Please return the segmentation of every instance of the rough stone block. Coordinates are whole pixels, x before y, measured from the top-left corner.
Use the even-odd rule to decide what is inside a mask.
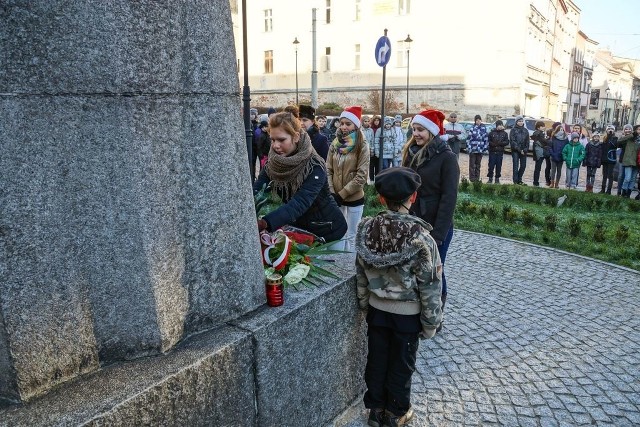
[[[226,326],[192,337],[168,354],[112,365],[79,380],[63,385],[46,395],[21,406],[10,407],[0,411],[0,426],[135,426],[251,426],[256,425],[254,383],[252,365],[253,350],[250,334],[232,327]]]
[[[214,93],[238,92],[233,32],[229,2],[212,2],[208,0],[198,0],[163,2],[144,0],[135,1],[115,0],[107,2],[99,0],[3,2],[0,29],[0,93],[93,94]]]
[[[104,363],[167,351],[188,333],[209,328],[253,309],[264,302],[263,282],[240,107],[235,55],[228,52],[234,41],[228,2],[214,5],[206,0],[173,2],[135,1],[56,1],[3,4],[0,31],[0,147],[0,317],[0,398],[25,400]]]
[[[339,260],[336,271],[348,279],[342,279],[337,283],[299,292],[291,291],[286,293],[284,305],[277,308],[263,307],[250,315],[233,322],[237,326],[253,331],[256,348],[256,379],[258,418],[258,425],[271,426],[318,426],[325,425],[337,416],[364,391],[364,371],[366,360],[366,329],[363,312],[358,309],[353,272],[353,256],[344,256]]]

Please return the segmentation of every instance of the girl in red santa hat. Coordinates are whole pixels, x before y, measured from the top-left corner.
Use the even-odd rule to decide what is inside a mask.
[[[433,228],[431,235],[437,243],[440,256],[444,268],[447,251],[453,236],[453,216],[456,204],[459,178],[460,173],[457,159],[447,142],[443,126],[444,114],[437,110],[425,110],[413,117],[411,124],[413,134],[403,151],[402,165],[414,169],[421,177],[422,183],[418,191],[418,197],[412,206],[410,212],[428,222]],[[447,284],[443,269],[442,274],[442,307],[444,311],[447,294]]]
[[[358,105],[345,108],[340,117],[340,124],[335,137],[331,144],[327,158],[327,177],[330,189],[348,224],[348,229],[344,241],[344,249],[355,253],[355,237],[358,223],[362,217],[365,197],[364,190],[369,171],[369,147],[360,128],[361,124],[362,109]]]

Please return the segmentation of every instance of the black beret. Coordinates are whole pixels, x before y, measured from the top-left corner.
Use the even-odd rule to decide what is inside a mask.
[[[315,120],[315,110],[312,106],[306,105],[300,105],[298,106],[299,110],[299,116],[302,118],[306,118],[310,120]]]
[[[403,202],[409,198],[421,185],[421,179],[418,173],[412,169],[405,167],[392,167],[384,170],[375,176],[375,187],[378,193],[387,200],[394,202]]]

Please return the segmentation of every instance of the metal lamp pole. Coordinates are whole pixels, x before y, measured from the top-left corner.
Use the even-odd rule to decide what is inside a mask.
[[[242,22],[243,44],[243,94],[242,98],[243,104],[243,114],[245,129],[246,146],[247,150],[250,173],[254,170],[251,164],[252,158],[252,149],[253,131],[250,118],[250,90],[248,76],[248,59],[247,36],[247,27],[246,0],[242,0]],[[251,175],[251,183],[256,178]]]
[[[406,90],[406,114],[409,114],[409,73],[410,67],[409,69],[410,61],[410,44],[413,40],[411,39],[409,33],[407,37],[404,41],[404,42],[408,44],[407,49],[407,69]]]
[[[298,45],[300,43],[297,38],[296,36],[293,42],[295,49],[295,73],[296,93],[296,105],[300,104],[299,103],[298,94]]]

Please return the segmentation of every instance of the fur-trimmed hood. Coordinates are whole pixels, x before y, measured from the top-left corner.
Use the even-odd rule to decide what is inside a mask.
[[[364,263],[375,268],[384,268],[405,263],[421,251],[430,255],[428,243],[424,239],[425,231],[431,231],[432,227],[426,222],[416,216],[390,211],[384,211],[373,217],[366,217],[359,223],[356,244],[357,252]]]

